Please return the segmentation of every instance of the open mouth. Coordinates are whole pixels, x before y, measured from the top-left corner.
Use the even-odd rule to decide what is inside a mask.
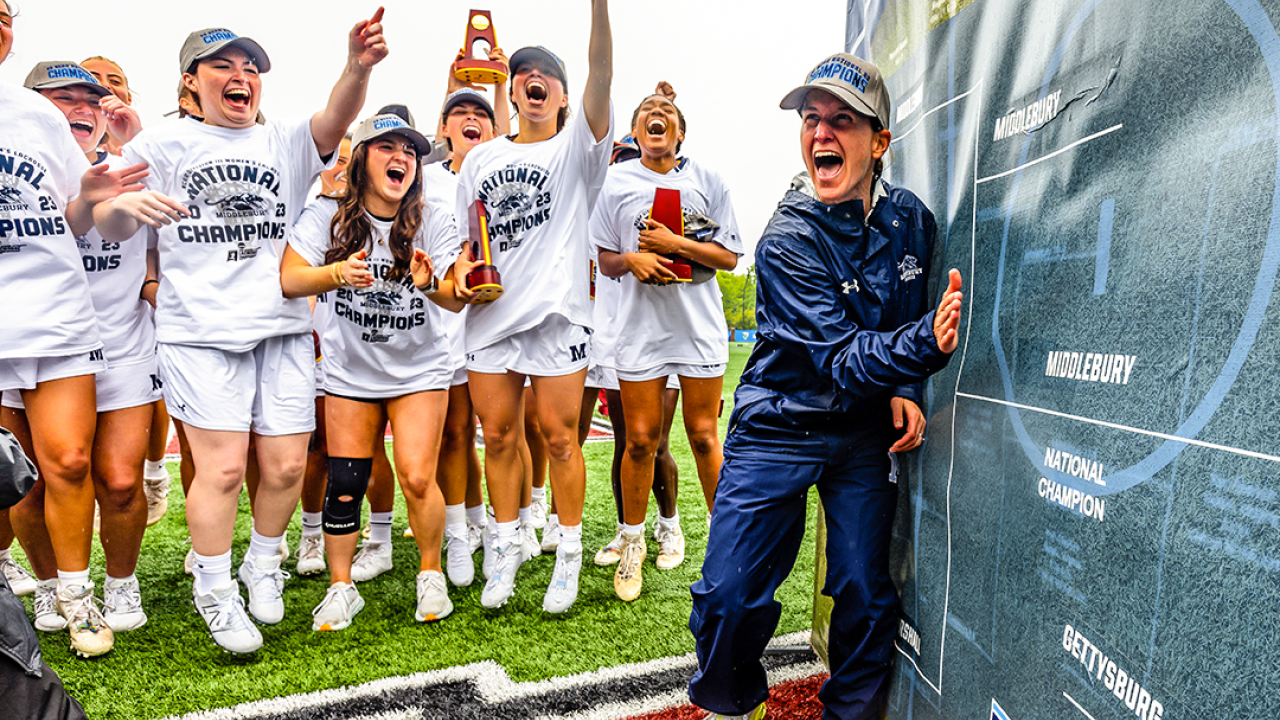
[[[69,123],[73,135],[80,137],[90,137],[94,131],[94,124],[85,120],[71,120]]]
[[[241,88],[234,88],[227,90],[224,94],[224,98],[230,106],[237,108],[248,108],[250,104],[251,94],[247,89]]]
[[[462,136],[469,141],[476,142],[480,141],[482,135],[480,129],[475,126],[467,126],[462,129]]]
[[[526,86],[526,94],[529,99],[536,102],[540,102],[546,100],[548,96],[548,89],[545,83],[539,80],[531,80]]]
[[[403,184],[406,176],[406,169],[399,167],[389,167],[386,172],[388,178],[393,184],[398,185]]]
[[[662,118],[651,118],[647,124],[646,129],[649,134],[656,136],[665,135],[668,127],[667,123]]]
[[[834,152],[826,151],[819,151],[814,153],[814,167],[818,179],[823,180],[828,180],[837,176],[840,172],[843,166],[843,158]]]

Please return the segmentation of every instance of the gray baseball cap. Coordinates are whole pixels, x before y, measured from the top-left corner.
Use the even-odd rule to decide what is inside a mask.
[[[110,90],[98,82],[96,78],[79,64],[68,61],[45,61],[37,64],[29,73],[24,83],[24,87],[35,90],[47,90],[71,86],[82,86],[98,94],[99,98],[112,94]]]
[[[470,88],[461,88],[449,94],[444,102],[441,113],[442,118],[447,116],[452,109],[461,103],[470,102],[479,105],[489,117],[491,121],[495,120],[495,115],[491,104],[484,94]]]
[[[540,63],[555,77],[559,79],[566,93],[568,92],[567,77],[564,64],[559,57],[543,46],[529,46],[516,51],[510,58],[508,65],[512,75],[523,65],[527,63]]]
[[[838,53],[827,58],[813,68],[806,77],[805,83],[789,92],[780,103],[781,109],[800,109],[809,90],[822,90],[839,99],[859,114],[877,119],[882,127],[888,129],[890,114],[890,99],[879,70],[874,64],[847,53]]]
[[[240,37],[228,29],[222,28],[209,28],[191,33],[187,38],[180,51],[180,73],[192,72],[193,67],[197,61],[210,57],[226,47],[238,47],[252,57],[260,73],[269,72],[271,65],[269,59],[264,49],[255,41],[246,37]]]
[[[352,146],[353,150],[361,144],[385,135],[396,134],[407,138],[414,144],[420,159],[432,152],[432,143],[423,135],[397,115],[389,113],[373,116],[363,121],[352,134]]]

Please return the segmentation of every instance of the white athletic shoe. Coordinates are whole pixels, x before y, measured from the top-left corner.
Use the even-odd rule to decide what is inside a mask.
[[[104,618],[109,626],[115,631],[129,631],[142,627],[148,620],[142,605],[139,583],[136,578],[131,580],[110,579],[104,585]]]
[[[356,614],[362,610],[365,604],[356,587],[352,584],[338,582],[329,587],[323,600],[313,611],[313,631],[337,631],[349,627]]]
[[[168,495],[170,487],[170,479],[167,473],[163,477],[151,478],[144,478],[144,491],[148,507],[147,526],[151,526],[159,522],[167,512],[168,506]]]
[[[86,585],[63,586],[59,589],[56,596],[58,612],[66,619],[66,624],[70,634],[71,649],[82,657],[95,657],[110,651],[114,644],[114,634],[100,612],[97,599],[93,595],[93,582]]]
[[[419,573],[416,578],[417,600],[415,619],[420,622],[428,622],[440,620],[448,616],[453,611],[453,605],[447,594],[447,588],[444,575],[437,571],[426,570]]]
[[[582,558],[581,551],[568,552],[563,546],[556,551],[556,563],[551,580],[544,597],[543,610],[549,613],[563,613],[571,607],[577,598]]]
[[[502,546],[496,544],[492,553],[496,558],[494,570],[483,589],[481,597],[481,605],[487,608],[498,608],[507,602],[513,593],[515,577],[523,562],[521,543],[517,542]]]
[[[548,518],[548,506],[545,497],[541,499],[533,498],[530,509],[531,513],[531,521],[534,528],[540,530],[544,529]]]
[[[607,566],[616,564],[620,561],[623,542],[623,529],[619,523],[615,537],[595,554],[594,563],[598,566]]]
[[[193,591],[193,601],[197,610],[207,626],[215,643],[231,653],[251,653],[262,647],[262,635],[250,620],[245,610],[244,601],[240,595],[238,586],[234,581],[228,585],[213,589],[211,592],[203,594]]]
[[[11,556],[6,556],[0,563],[0,569],[3,573],[11,591],[16,596],[22,596],[30,594],[36,590],[37,582],[33,575],[19,564]]]
[[[249,599],[248,608],[254,619],[263,624],[276,624],[282,620],[284,615],[284,605],[282,597],[283,583],[291,575],[280,568],[280,555],[271,555],[252,558],[246,557],[239,568],[238,575],[239,579],[246,587]]]
[[[281,563],[288,559],[290,555],[290,549],[288,544],[287,537],[282,535],[279,547],[278,546],[276,554],[280,557]]]
[[[322,573],[326,567],[324,548],[324,538],[323,534],[308,535],[303,533],[298,550],[298,557],[296,568],[298,574],[304,576]]]
[[[393,563],[391,545],[368,541],[363,543],[352,564],[351,575],[353,582],[362,582],[370,580],[392,569]]]
[[[485,530],[482,536],[483,548],[482,572],[487,581],[493,575],[494,569],[498,559],[498,554],[495,548],[497,542],[496,533]]]
[[[561,528],[554,516],[548,518],[547,524],[543,529],[540,546],[544,553],[552,553],[556,551],[559,545],[561,537]]]
[[[685,539],[679,524],[672,530],[666,529],[661,523],[657,523],[654,533],[654,538],[659,547],[656,563],[657,568],[661,570],[672,569],[682,564],[685,554]]]
[[[467,526],[470,551],[473,554],[484,546],[484,530],[482,526],[474,524],[468,521]]]
[[[470,551],[470,542],[467,536],[451,536],[446,533],[446,566],[449,581],[457,587],[466,587],[471,585],[474,580],[474,561]]]
[[[533,522],[522,522],[519,527],[524,562],[535,557],[540,556],[542,552],[540,543]]]
[[[636,599],[641,592],[643,580],[642,575],[642,566],[647,553],[646,543],[643,535],[624,535],[624,542],[620,560],[615,573],[614,584],[615,592],[622,601],[629,602]]]
[[[46,632],[59,631],[65,629],[66,625],[65,619],[57,610],[56,598],[58,582],[56,578],[37,582],[33,597],[34,616],[34,625],[38,630]]]

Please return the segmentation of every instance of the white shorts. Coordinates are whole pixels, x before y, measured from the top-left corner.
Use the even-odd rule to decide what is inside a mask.
[[[148,405],[161,399],[161,383],[158,375],[156,359],[153,355],[146,358],[125,363],[109,364],[108,368],[96,375],[96,412],[102,413]],[[2,404],[7,407],[25,409],[19,390],[6,390],[3,394]]]
[[[83,375],[97,374],[106,370],[107,364],[101,349],[88,352],[65,356],[30,358],[10,358],[0,359],[0,391],[35,389],[41,383]],[[19,405],[7,405],[11,407],[22,407]]]
[[[442,370],[433,370],[432,372],[422,373],[389,390],[373,391],[342,382],[337,378],[327,379],[323,394],[369,402],[376,402],[428,391],[448,390],[455,376],[454,371]]]
[[[611,367],[602,365],[590,365],[585,383],[585,387],[594,388],[599,388],[607,390],[618,391],[619,389],[617,373],[615,369]]]
[[[200,429],[236,432],[254,432],[260,435],[277,436],[312,432],[315,428],[315,361],[314,344],[310,332],[264,339],[251,350],[240,352],[176,344],[159,344],[158,356],[165,400],[171,416]]]
[[[712,364],[690,364],[668,363],[637,372],[631,372],[619,370],[617,374],[620,380],[631,382],[641,382],[655,379],[664,376],[668,377],[668,389],[673,387],[672,378],[679,376],[694,378],[709,378],[722,377],[725,373],[726,363]],[[679,388],[678,381],[673,386]]]
[[[468,382],[468,377],[466,365],[461,366],[454,373],[453,378],[450,384],[450,387],[455,387],[469,383]]]
[[[467,367],[469,371],[490,374],[518,373],[528,376],[552,377],[573,374],[588,366],[590,354],[591,329],[572,323],[562,315],[556,314],[550,316],[537,326],[502,339],[488,346],[467,353]]]
[[[315,362],[314,374],[315,392],[315,396],[318,398],[325,396],[324,385],[325,376],[322,363],[318,358]]]

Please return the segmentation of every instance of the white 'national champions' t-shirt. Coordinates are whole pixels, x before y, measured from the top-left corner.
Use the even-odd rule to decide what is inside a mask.
[[[4,128],[0,135],[0,307],[4,308],[3,330],[0,334],[0,358],[58,357],[85,353],[102,348],[85,275],[75,248],[75,240],[64,215],[68,202],[80,194],[80,178],[90,165],[72,137],[67,119],[48,99],[29,89],[0,84],[0,107],[4,108]]]
[[[595,261],[595,295],[593,313],[594,330],[591,345],[591,365],[614,368],[614,346],[621,328],[616,318],[621,297],[621,278],[610,278],[600,272],[596,249],[593,243],[590,254]]]
[[[728,362],[727,330],[718,283],[714,279],[699,283],[673,283],[663,286],[642,284],[629,274],[624,275],[615,323],[620,329],[614,347],[614,368],[627,373],[642,372],[667,363],[703,365]],[[710,240],[741,256],[743,250],[728,190],[717,173],[683,158],[672,171],[661,175],[636,160],[612,166],[592,218],[592,239],[599,249],[622,253],[638,251],[639,237],[653,203],[655,189],[661,187],[679,190],[684,214],[701,213],[721,226]]]
[[[193,215],[157,231],[162,278],[158,293],[156,319],[158,340],[163,343],[211,347],[237,352],[248,350],[270,337],[309,332],[312,325],[306,299],[285,299],[280,288],[279,267],[288,232],[306,203],[309,189],[325,166],[316,149],[308,120],[255,126],[245,129],[221,128],[185,118],[145,130],[123,148],[124,157],[129,163],[146,162],[151,165],[146,187],[182,202]]]
[[[434,304],[415,287],[409,274],[397,282],[387,279],[395,261],[386,242],[393,223],[368,216],[375,233],[367,260],[376,281],[368,288],[341,287],[326,294],[327,309],[316,317],[326,323],[319,330],[322,346],[322,364],[326,392],[357,398],[396,397],[429,389],[447,389],[456,365],[443,316],[452,314]],[[313,267],[325,266],[325,255],[332,243],[329,225],[338,207],[335,200],[320,198],[310,203],[294,227],[288,244]],[[427,210],[415,245],[431,257],[437,278],[448,274],[457,254],[456,232],[451,216],[435,207]]]
[[[467,316],[466,343],[468,352],[484,348],[509,336],[534,327],[553,314],[561,314],[574,324],[591,327],[592,311],[589,295],[588,219],[607,172],[613,127],[612,106],[608,133],[597,143],[580,106],[569,125],[551,139],[531,144],[518,144],[503,136],[471,149],[460,171],[456,216],[461,240],[469,240],[469,207],[478,198],[484,201],[488,217],[493,263],[500,274],[505,294],[492,303],[471,306]]]
[[[122,243],[106,242],[95,228],[76,239],[85,273],[88,278],[93,305],[98,321],[105,357],[109,364],[124,364],[145,360],[155,356],[155,328],[150,305],[141,298],[141,287],[146,275],[147,228],[143,227],[132,237]],[[123,158],[108,155],[103,161],[114,171],[127,166]]]
[[[430,209],[448,213],[449,217],[453,218],[457,200],[458,178],[457,174],[449,168],[447,160],[422,166],[424,200]],[[459,313],[444,312],[442,321],[452,341],[452,349],[454,368],[465,367],[465,324],[469,306],[464,306]],[[455,219],[454,238],[455,250],[459,249],[461,241],[457,238],[456,221]]]

